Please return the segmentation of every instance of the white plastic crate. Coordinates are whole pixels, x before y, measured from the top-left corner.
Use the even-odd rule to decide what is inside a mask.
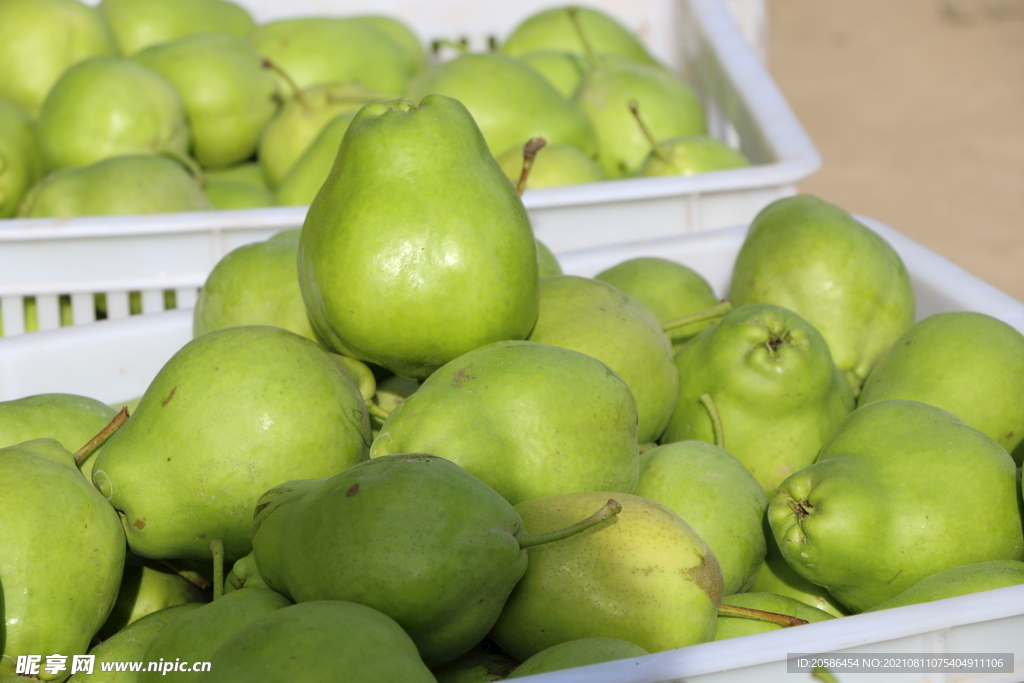
[[[812,683],[808,674],[787,673],[787,655],[801,653],[886,653],[891,654],[1014,653],[1016,672],[958,675],[907,673],[850,674],[836,669],[841,683],[1016,683],[1024,680],[1024,585],[852,617],[703,645],[523,679],[540,683],[782,683]],[[191,338],[191,311],[181,310],[0,340],[0,401],[46,392],[79,393],[113,403],[139,396],[166,360]],[[917,298],[918,319],[939,312],[967,310],[988,313],[1024,332],[1024,305],[879,222],[859,218],[893,245],[907,266]],[[562,253],[558,256],[567,273],[589,276],[629,258],[652,255],[676,260],[698,270],[722,297],[726,295],[733,265],[747,228],[733,228],[709,233]]]
[[[739,146],[755,166],[685,177],[620,180],[527,191],[524,197],[537,236],[555,251],[567,251],[634,240],[666,237],[748,223],[767,203],[796,193],[796,183],[814,172],[821,163],[817,151],[721,0],[596,0],[590,4],[609,11],[642,36],[656,56],[673,65],[696,87],[707,107],[712,133]],[[41,331],[60,326],[58,297],[70,297],[72,323],[82,324],[94,321],[93,295],[106,294],[110,319],[128,316],[128,292],[142,292],[142,313],[164,310],[163,290],[175,290],[179,306],[188,306],[216,262],[232,248],[268,237],[279,230],[302,227],[305,207],[280,208],[122,217],[0,220],[0,308],[6,337],[24,333],[23,297],[36,296]],[[262,21],[289,16],[317,14],[391,13],[405,18],[426,42],[439,38],[466,38],[474,49],[485,49],[491,37],[502,38],[524,17],[553,3],[549,0],[523,0],[518,3],[397,0],[241,0]],[[763,0],[729,0],[734,12],[750,27],[763,26]]]

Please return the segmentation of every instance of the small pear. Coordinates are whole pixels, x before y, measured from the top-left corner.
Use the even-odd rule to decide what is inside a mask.
[[[130,155],[110,158],[82,168],[67,168],[49,175],[29,191],[24,198],[18,212],[19,217],[65,217],[107,215],[125,215],[214,210],[214,206],[193,177],[177,162],[161,156],[145,155]]]
[[[506,679],[514,679],[544,673],[623,659],[633,659],[649,654],[645,649],[624,640],[612,638],[591,637],[568,641],[550,647],[532,656],[515,669]]]
[[[594,182],[604,180],[604,173],[592,158],[575,146],[564,144],[551,144],[546,146],[537,152],[528,176],[527,187],[536,189]],[[515,183],[519,180],[523,166],[522,146],[516,146],[499,155],[496,159],[507,177]]]
[[[167,153],[179,158],[187,157],[190,141],[184,104],[173,84],[156,71],[131,60],[111,57],[96,57],[77,64],[66,71],[55,84],[41,110],[37,123],[40,147],[48,170],[86,166],[111,157],[126,155]]]
[[[583,56],[589,53],[619,55],[630,60],[642,63],[656,64],[639,39],[612,17],[596,9],[585,7],[579,7],[573,10],[568,7],[559,7],[542,11],[530,16],[514,28],[501,47],[502,52],[518,57],[540,50],[559,50]],[[570,15],[575,10],[576,20]]]
[[[98,56],[112,56],[116,54],[114,38],[105,22],[96,9],[76,0],[4,0],[0,5],[0,99],[19,105],[33,118],[37,115],[53,85],[68,68],[81,61]]]
[[[43,163],[31,119],[21,108],[14,104],[0,100],[0,219],[14,216],[24,194],[43,176]]]
[[[152,45],[170,42],[183,37],[204,33],[223,33],[244,38],[255,26],[255,21],[247,10],[240,4],[226,0],[102,0],[97,7],[113,30],[121,55],[132,56]]]
[[[108,638],[133,623],[150,614],[176,605],[208,602],[208,597],[204,592],[177,573],[159,562],[131,557],[125,566],[118,598],[110,615],[100,631],[100,637]]]
[[[723,606],[736,606],[785,615],[813,623],[834,619],[835,616],[790,597],[768,593],[755,593],[749,592],[730,595],[723,598]],[[784,627],[778,624],[739,616],[719,614],[715,641],[761,633],[775,631]]]

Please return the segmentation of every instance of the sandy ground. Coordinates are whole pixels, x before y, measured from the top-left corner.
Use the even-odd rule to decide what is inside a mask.
[[[814,194],[856,213],[876,218],[903,232],[1004,291],[1024,301],[1024,0],[768,0],[768,63],[772,74],[824,158],[822,168],[800,186],[801,191]]]

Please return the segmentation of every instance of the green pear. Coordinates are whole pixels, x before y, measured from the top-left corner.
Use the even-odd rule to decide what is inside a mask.
[[[791,309],[816,327],[828,343],[834,360],[856,393],[877,360],[914,322],[915,298],[907,270],[896,252],[886,241],[858,222],[843,209],[807,194],[774,201],[755,217],[735,262],[730,289],[730,299],[736,307],[751,303],[771,303]]]
[[[660,322],[664,323],[702,312],[718,304],[718,299],[709,283],[694,270],[678,262],[656,257],[639,257],[622,262],[595,275],[594,279],[610,284],[652,310]],[[673,352],[677,352],[686,341],[713,324],[714,319],[685,327],[685,334],[673,338]]]
[[[259,208],[275,206],[275,195],[268,190],[243,181],[226,178],[212,178],[208,176],[202,190],[216,209],[226,210]]]
[[[269,190],[265,180],[261,166],[257,161],[247,161],[235,165],[218,168],[204,169],[203,174],[207,181],[216,180],[228,180],[246,184],[262,190]]]
[[[346,683],[379,683],[386,681],[409,683],[435,683],[435,679],[419,657],[412,641],[394,620],[369,607],[357,603],[326,600],[290,606],[255,621],[226,640],[210,658],[210,671],[197,678],[205,683],[236,683],[240,681],[259,681],[263,683],[292,683],[299,680],[309,683],[335,683],[341,675]]]
[[[517,55],[520,59],[532,67],[548,80],[564,97],[571,98],[588,67],[586,60],[582,55],[564,51],[552,50],[537,50]]]
[[[260,25],[249,34],[249,39],[262,54],[286,72],[300,88],[336,83],[357,82],[372,90],[388,93],[401,94],[418,67],[406,48],[392,37],[386,30],[364,19],[350,18],[306,17],[274,21]]]
[[[366,104],[391,97],[367,89],[357,84],[333,84],[312,87],[302,91],[296,98],[288,100],[273,119],[265,126],[258,145],[258,157],[268,186],[272,189],[278,188],[290,171],[331,124],[344,114],[353,114]],[[336,145],[330,158],[332,163],[337,153]]]
[[[19,105],[33,118],[37,115],[52,86],[68,68],[81,61],[96,56],[117,54],[114,40],[109,28],[96,9],[76,0],[4,0],[0,5],[0,99]]]
[[[66,71],[55,84],[40,112],[37,124],[40,146],[45,165],[49,170],[86,166],[115,156],[165,153],[183,158],[187,156],[190,140],[183,101],[172,83],[156,71],[128,59],[109,57],[96,57],[77,64]]]
[[[43,176],[43,164],[34,129],[30,118],[21,108],[14,104],[0,100],[0,219],[14,216],[22,198],[28,189]]]
[[[748,590],[752,592],[771,593],[793,598],[805,604],[838,617],[848,615],[850,611],[840,603],[824,588],[812,583],[796,573],[782,555],[766,517],[763,524],[767,548],[765,561]]]
[[[511,657],[523,661],[545,649],[567,641],[589,637],[611,637],[631,642],[652,653],[710,641],[714,637],[718,608],[722,600],[723,576],[713,552],[677,514],[641,497],[613,493],[623,511],[600,526],[556,543],[531,548],[529,566],[507,601],[490,636]],[[528,531],[538,533],[557,528],[578,519],[607,499],[608,493],[593,492],[548,497],[524,501],[515,507]]]
[[[498,155],[535,137],[544,137],[549,144],[568,144],[578,148],[591,157],[597,154],[597,140],[593,126],[585,114],[536,71],[517,59],[498,53],[462,54],[443,64],[433,66],[410,82],[406,95],[414,101],[434,93],[458,99],[469,110],[484,136],[492,153]]]
[[[635,63],[621,58],[605,57],[598,60],[585,74],[573,99],[592,121],[597,135],[599,151],[597,161],[609,179],[634,176],[651,151],[649,143],[630,110],[630,102],[640,102],[644,108],[644,120],[656,140],[707,133],[706,122],[703,106],[692,88],[677,76],[659,67]]]
[[[917,604],[999,588],[1024,584],[1024,562],[1013,560],[997,560],[956,567],[942,571],[920,580],[895,597],[864,611],[870,612],[908,605]]]
[[[144,561],[139,558],[130,558],[124,569],[118,597],[111,612],[99,633],[101,638],[108,638],[147,615],[176,605],[194,603],[206,603],[209,599],[204,592],[177,573],[161,563],[150,560]]]
[[[701,173],[745,167],[750,166],[750,162],[743,153],[730,147],[723,142],[707,135],[692,135],[672,138],[657,143],[635,174],[642,177],[670,176],[674,175],[689,176]]]
[[[1016,466],[1000,444],[939,408],[912,401],[883,400],[860,407],[839,425],[814,464],[785,479],[771,500],[767,516],[782,554],[799,575],[825,588],[853,613],[863,611],[893,598],[925,577],[957,566],[994,560],[1020,560],[1024,551]]]
[[[550,539],[521,533],[521,522],[514,508],[489,486],[448,460],[425,454],[402,454],[379,457],[352,467],[326,480],[291,481],[267,492],[257,504],[252,543],[259,572],[267,585],[301,603],[322,600],[350,600],[377,609],[397,621],[415,642],[423,659],[430,665],[441,665],[467,652],[487,634],[510,591],[523,574],[528,563],[526,547]],[[600,523],[602,518],[595,515],[589,522]]]
[[[292,239],[273,239],[241,246],[230,252],[215,265],[200,291],[193,313],[193,338],[212,331],[242,325],[272,325],[283,328],[315,341],[299,288],[297,272],[298,238]]]
[[[843,418],[855,408],[851,389],[833,362],[825,340],[812,325],[791,311],[778,306],[761,304],[739,307],[683,345],[674,360],[679,378],[679,398],[661,443],[695,439],[721,445],[751,472],[769,496],[784,478],[814,462],[819,452]]]
[[[538,264],[538,273],[539,277],[544,277],[563,274],[563,270],[557,258],[551,250],[539,240],[537,240]]]
[[[810,623],[825,621],[836,618],[835,616],[790,597],[768,593],[740,593],[723,597],[723,605],[742,607],[794,617]],[[718,617],[718,623],[715,640],[725,640],[731,638],[780,630],[783,626],[773,623],[744,617],[721,614]]]
[[[255,26],[254,19],[244,7],[237,3],[224,0],[102,0],[98,7],[115,34],[121,54],[131,56],[152,45],[170,42],[191,35],[205,33],[224,33],[240,37],[246,36]]]
[[[501,47],[502,52],[516,57],[541,50],[555,50],[585,55],[592,51],[598,54],[615,54],[639,63],[657,64],[637,38],[612,17],[596,9],[584,7],[577,8],[576,12],[579,28],[575,26],[568,7],[558,7],[533,14],[514,28]]]
[[[67,683],[136,683],[139,674],[130,667],[136,662],[141,662],[150,643],[165,626],[179,615],[201,608],[202,603],[192,602],[167,607],[151,613],[133,622],[91,649],[88,653],[95,656],[92,673],[79,672],[72,675]],[[112,670],[103,671],[105,663]]]
[[[429,64],[429,59],[421,39],[406,23],[394,17],[385,15],[360,15],[347,17],[352,21],[367,24],[385,33],[404,49],[412,63],[413,73],[417,73],[427,68]]]
[[[671,342],[652,313],[645,307],[609,284],[586,278],[566,275],[543,278],[540,282],[541,301],[539,318],[528,340],[582,352],[603,362],[628,385],[634,396],[639,417],[638,438],[640,443],[652,442],[660,436],[672,414],[679,391],[679,377],[672,364]]]
[[[437,683],[489,683],[504,680],[519,664],[505,655],[483,652],[471,652],[464,657],[432,670],[437,679]]]
[[[630,642],[613,638],[589,637],[564,642],[550,647],[537,653],[525,661],[506,678],[513,679],[543,673],[617,660],[638,658],[649,654],[646,650]]]
[[[594,182],[604,180],[604,174],[594,160],[577,147],[565,144],[547,145],[537,152],[528,176],[526,187],[536,189]],[[497,160],[506,176],[513,182],[518,182],[523,168],[523,160],[522,145],[518,145],[499,155]]]
[[[512,504],[541,496],[594,490],[633,492],[638,470],[635,403],[627,385],[601,362],[577,351],[537,343],[517,341],[493,343],[468,352],[439,369],[389,414],[371,448],[371,457],[413,452],[430,453],[453,461],[490,486]]]
[[[214,206],[191,175],[177,162],[161,156],[145,155],[130,155],[110,158],[82,168],[66,168],[51,174],[31,189],[24,198],[18,212],[19,217],[66,217],[104,215],[126,215],[213,210]]]
[[[769,501],[759,483],[736,458],[720,447],[699,441],[682,441],[647,450],[640,458],[640,474],[635,494],[665,506],[683,518],[714,552],[724,575],[724,595],[745,591],[762,565],[767,550],[761,524]]]
[[[1015,456],[1019,466],[1024,455],[1024,448],[1018,448],[1024,439],[1024,337],[1020,332],[1002,321],[982,313],[958,312],[933,315],[914,324],[880,358],[865,383],[857,402],[861,406],[883,399],[905,399],[930,404],[952,413],[969,425],[994,439]]]
[[[91,640],[109,615],[117,596],[125,555],[124,534],[115,512],[81,474],[71,454],[54,439],[38,439],[0,449],[0,477],[5,483],[0,498],[4,516],[0,531],[0,544],[4,549],[0,562],[0,584],[3,592],[4,648],[0,664],[0,675],[14,673],[18,655],[42,655],[45,668],[46,655],[59,654],[69,656],[86,654]],[[71,673],[42,669],[38,672],[40,680],[64,680]]]
[[[225,576],[224,589],[225,593],[235,591],[245,587],[269,588],[260,575],[256,565],[254,553],[250,553],[235,562],[232,567],[230,572]]]
[[[224,167],[243,161],[254,154],[264,128],[278,110],[277,88],[274,76],[263,67],[261,54],[244,38],[226,34],[210,33],[189,36],[147,48],[134,57],[135,61],[158,72],[174,85],[182,98],[193,143],[193,156],[203,167]]]
[[[278,205],[310,205],[330,174],[342,140],[350,124],[355,116],[355,112],[348,112],[337,116],[325,127],[311,144],[291,166],[278,185],[275,200]]]
[[[180,659],[190,662],[208,661],[217,649],[234,634],[261,618],[291,605],[292,601],[276,592],[264,588],[248,587],[225,594],[204,606],[177,615],[152,638],[141,660],[148,662],[164,661],[170,664]],[[204,672],[200,675],[192,671],[140,671],[136,683],[203,681],[211,674]]]
[[[0,403],[0,448],[39,438],[54,438],[69,451],[75,452],[84,446],[115,418],[118,410],[88,397],[70,394],[40,394]],[[91,481],[91,469],[102,446],[90,454],[78,467],[86,478]]]
[[[333,357],[311,341],[283,329],[267,326],[243,326],[210,332],[189,342],[161,368],[128,421],[108,439],[93,468],[93,483],[120,513],[132,551],[142,557],[208,559],[209,539],[222,538],[229,560],[251,552],[251,516],[257,500],[265,490],[291,478],[328,476],[367,457],[370,428],[364,402]]]
[[[529,220],[519,197],[488,151],[470,114],[458,101],[434,94],[417,106],[405,100],[367,105],[356,116],[345,135],[330,175],[311,205],[302,229],[299,250],[299,282],[314,330],[333,349],[345,355],[381,365],[402,376],[419,379],[466,352],[493,341],[526,338],[538,316],[537,251]]]

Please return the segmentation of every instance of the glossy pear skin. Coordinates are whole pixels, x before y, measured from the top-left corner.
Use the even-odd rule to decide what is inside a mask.
[[[441,96],[429,96],[417,107],[406,101],[368,105],[358,113],[345,134],[332,172],[312,204],[303,227],[299,248],[299,282],[314,329],[331,348],[342,354],[378,364],[409,378],[422,378],[463,353],[493,341],[526,338],[538,316],[537,248],[522,201],[489,152],[468,111],[457,101]]]
[[[859,612],[889,600],[927,576],[957,566],[993,560],[1020,560],[1024,549],[1016,468],[1012,459],[998,443],[943,410],[913,401],[883,400],[857,409],[839,426],[815,463],[783,481],[770,503],[768,518],[782,554],[799,575],[825,588],[851,611]],[[863,551],[868,542],[872,551]]]
[[[735,262],[730,289],[730,300],[737,307],[750,303],[772,303],[792,310],[816,327],[828,343],[834,360],[856,393],[878,358],[914,323],[915,297],[907,271],[897,253],[886,241],[858,222],[846,211],[813,196],[800,195],[779,200],[764,208],[754,220]]]
[[[778,306],[764,304],[739,307],[683,345],[675,358],[680,384],[679,399],[661,442],[666,443],[695,439],[715,443],[712,421],[700,397],[706,392],[711,395],[721,419],[724,436],[723,447],[747,468],[770,495],[784,478],[812,463],[840,421],[855,407],[852,392],[830,357],[828,346],[814,327],[793,312]]]
[[[635,402],[627,385],[601,362],[582,353],[538,343],[517,341],[494,343],[469,352],[439,369],[389,415],[371,449],[371,457],[410,452],[426,452],[451,460],[489,485],[513,505],[528,499],[560,493],[606,490],[633,492],[638,472]]]
[[[363,399],[346,377],[337,360],[313,342],[285,330],[267,326],[243,326],[212,332],[190,341],[167,362],[147,389],[135,413],[106,443],[93,468],[93,482],[122,515],[132,552],[144,557],[206,560],[210,557],[209,539],[222,538],[228,559],[240,558],[251,550],[251,516],[257,500],[268,488],[295,477],[328,476],[368,457],[369,423]]]

